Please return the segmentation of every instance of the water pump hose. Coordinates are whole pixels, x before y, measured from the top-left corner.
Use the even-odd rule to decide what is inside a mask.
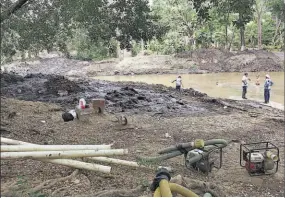
[[[158,152],[160,154],[170,153],[171,152],[176,151],[182,148],[182,149],[191,150],[195,148],[194,146],[194,142],[190,142],[186,143],[183,143],[166,148]],[[215,145],[219,147],[219,148],[223,148],[228,145],[227,141],[222,139],[211,139],[213,140],[208,140],[204,142],[204,146]]]
[[[182,148],[188,150],[190,150],[195,149],[190,146],[194,144],[190,142],[191,143],[183,143],[178,145],[180,146],[175,146],[169,147],[159,152],[159,154],[164,154],[154,157],[140,157],[141,160],[151,162],[158,162],[172,158],[173,158],[182,154],[183,154],[181,150],[179,149]],[[205,141],[204,145],[205,145],[203,149],[208,150],[218,147],[219,148],[224,148],[228,144],[226,140],[220,139],[215,139],[211,140]],[[191,163],[194,163],[200,160],[203,157],[200,155],[198,155],[191,159]]]
[[[172,193],[177,193],[185,197],[197,197],[199,196],[190,190],[180,185],[173,183],[168,183],[168,181],[166,180],[162,180],[159,185],[159,186],[155,191],[153,196],[156,197],[172,197]],[[165,182],[162,182],[163,181]]]
[[[158,162],[172,158],[177,157],[175,156],[180,156],[182,153],[179,151],[175,151],[170,153],[169,153],[162,155],[161,155],[154,157],[141,157],[138,159],[144,160],[142,161],[153,162]]]

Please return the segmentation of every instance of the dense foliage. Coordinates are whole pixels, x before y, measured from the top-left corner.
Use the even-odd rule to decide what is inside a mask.
[[[57,1],[47,0],[28,1],[15,11],[7,15],[15,3],[15,0],[1,0],[1,62],[8,62],[15,54],[21,54],[23,59],[36,55],[43,50],[50,51],[54,50],[62,52],[70,58],[70,51],[77,51],[76,58],[89,59],[100,59],[117,56],[118,47],[129,50],[135,55],[144,47],[149,53],[153,52],[167,54],[204,47],[219,47],[237,49],[248,47],[254,48],[281,49],[284,44],[284,4],[282,0],[162,0],[154,0],[151,6],[147,0],[55,0]]]

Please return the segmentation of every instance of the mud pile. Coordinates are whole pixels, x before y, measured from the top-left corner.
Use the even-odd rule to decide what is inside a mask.
[[[21,76],[16,74],[10,73],[12,74],[8,73],[2,73],[0,74],[1,80],[1,86],[5,86],[10,84],[14,84],[19,82],[23,82],[24,80],[25,79]]]
[[[46,87],[47,93],[58,95],[59,92],[63,92],[66,91],[67,93],[68,94],[73,93],[77,93],[83,91],[83,89],[78,86],[75,82],[69,80],[62,76],[49,76],[48,81],[44,83],[45,89]]]
[[[242,72],[246,71],[250,72],[261,71],[282,71],[283,69],[280,58],[271,52],[268,52],[264,50],[247,50],[240,52],[230,52],[222,50],[216,49],[202,49],[194,51],[185,52],[175,55],[175,57],[180,58],[187,59],[196,62],[198,65],[200,70],[206,70],[209,72]]]
[[[155,89],[145,89],[140,85],[131,87],[127,86],[122,88],[110,91],[106,93],[105,98],[108,102],[108,110],[115,112],[127,112],[131,111],[135,113],[150,112],[157,114],[164,114],[164,116],[176,114],[185,115],[192,115],[197,113],[200,114],[206,113],[210,111],[206,106],[200,103],[196,100],[194,100],[190,103],[180,98],[175,91],[176,90],[169,88],[166,93],[165,90],[155,91]],[[190,89],[184,95],[193,94]],[[159,88],[154,86],[157,90]],[[132,87],[138,87],[136,88]]]
[[[1,92],[2,96],[17,98],[22,100],[33,101],[53,102],[57,102],[61,104],[70,104],[74,99],[74,94],[80,92],[84,89],[74,82],[64,78],[60,76],[56,76],[41,74],[30,74],[23,77],[17,75],[12,73],[5,73],[3,79],[4,83],[1,83]],[[61,97],[59,94],[59,91],[65,91],[66,93],[65,97]],[[2,82],[2,75],[1,80]]]

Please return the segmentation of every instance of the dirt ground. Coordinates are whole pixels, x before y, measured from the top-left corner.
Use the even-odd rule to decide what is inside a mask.
[[[173,169],[172,178],[178,175],[194,180],[209,182],[217,187],[215,191],[220,195],[231,196],[284,196],[284,111],[265,106],[253,101],[236,101],[211,98],[204,94],[191,89],[186,90],[181,97],[172,89],[159,85],[152,85],[133,83],[118,83],[84,80],[70,81],[63,77],[51,75],[30,75],[25,77],[9,74],[1,74],[1,137],[5,137],[37,144],[114,144],[113,148],[124,148],[129,150],[129,154],[116,158],[136,161],[138,156],[156,156],[159,150],[178,143],[192,141],[196,139],[224,139],[228,141],[236,140],[223,149],[223,165],[221,169],[215,170],[207,176],[201,173],[188,170],[184,165],[184,160],[182,156],[164,161],[159,165],[169,166]],[[46,187],[35,193],[28,193],[28,190],[37,186],[50,179],[65,177],[73,173],[74,169],[59,165],[45,163],[33,160],[1,160],[1,194],[7,196],[96,196],[99,192],[107,190],[134,189],[141,184],[145,187],[125,193],[113,191],[107,196],[153,196],[146,184],[152,181],[156,171],[143,168],[132,168],[124,166],[112,165],[111,174],[106,174],[80,170],[74,177]],[[279,147],[281,159],[279,170],[276,174],[270,176],[250,177],[245,170],[239,164],[239,142],[248,143],[262,141],[270,141]],[[92,115],[88,121],[75,121],[64,123],[61,116],[64,111],[74,108],[80,97],[86,97],[88,103],[94,97],[106,98],[107,108],[104,116]],[[116,122],[115,115],[126,115],[128,119],[128,125],[123,127]],[[67,91],[67,95],[59,96],[61,91]],[[198,189],[193,187],[193,191],[198,193]],[[165,137],[166,132],[171,137]]]
[[[51,56],[23,62],[15,62],[1,66],[1,71],[14,71],[22,75],[26,75],[32,73],[39,73],[57,75],[61,75],[73,77],[87,77],[108,75],[159,74],[176,74],[199,73],[222,72],[242,72],[246,71],[250,72],[261,71],[284,71],[284,56],[283,58],[278,54],[276,54],[262,50],[248,50],[241,52],[230,52],[217,49],[201,49],[194,51],[181,53],[174,55],[157,55],[130,57],[126,57],[122,59],[113,59],[101,61],[82,61],[55,56]]]

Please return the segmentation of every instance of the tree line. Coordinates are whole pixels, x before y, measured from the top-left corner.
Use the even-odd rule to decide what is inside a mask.
[[[13,56],[20,53],[23,59],[38,55],[42,50],[53,51],[60,51],[70,58],[70,51],[74,50],[78,52],[76,58],[102,59],[117,56],[117,48],[130,50],[135,56],[142,47],[138,44],[143,41],[145,49],[151,53],[171,54],[176,52],[200,48],[215,47],[230,49],[245,49],[245,47],[276,49],[281,49],[284,45],[284,2],[280,0],[162,0],[156,0],[151,4],[146,0],[36,0],[1,0],[1,63],[11,61]]]

